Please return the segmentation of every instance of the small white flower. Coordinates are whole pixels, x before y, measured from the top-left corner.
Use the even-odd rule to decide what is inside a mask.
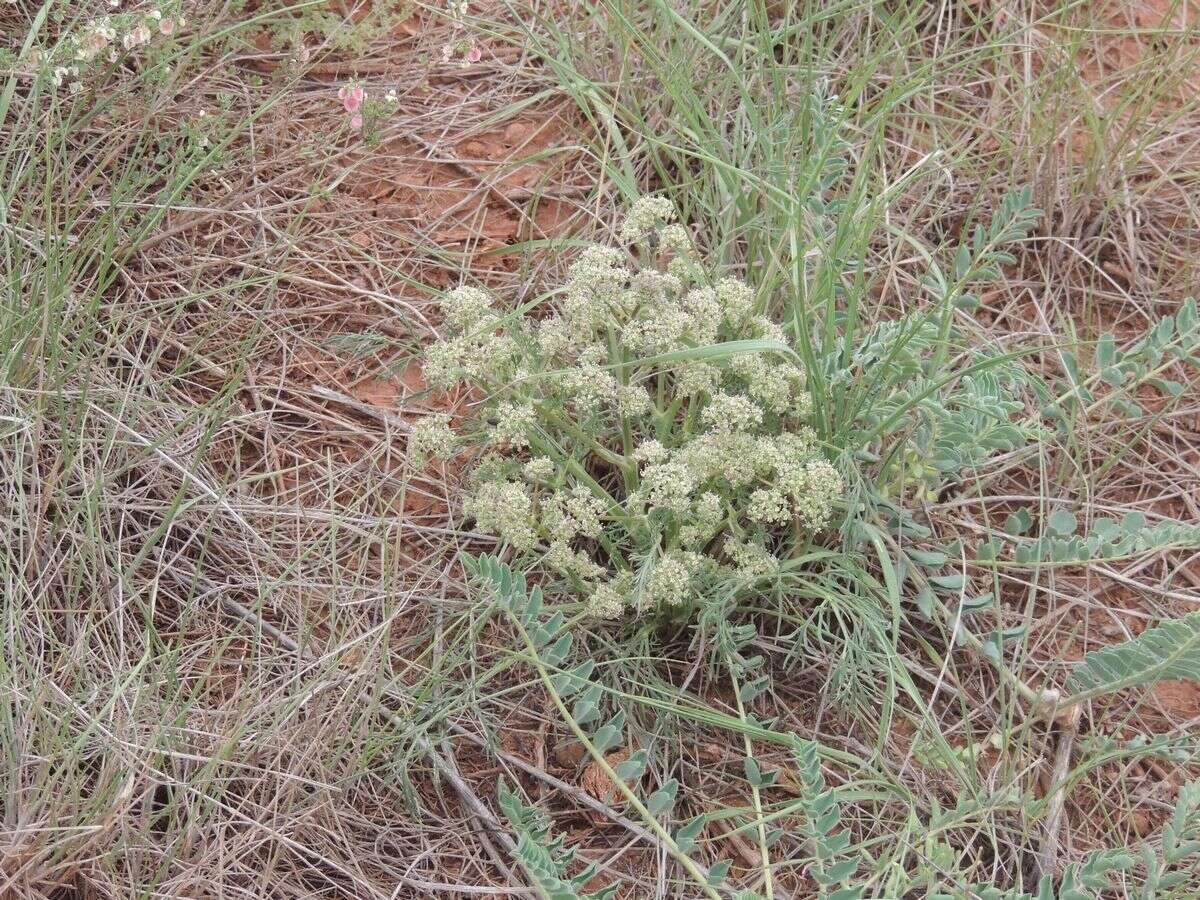
[[[625,243],[632,243],[642,240],[647,234],[675,218],[675,212],[673,204],[665,198],[655,197],[641,197],[630,207],[619,233],[620,240]]]
[[[776,342],[787,345],[788,341],[783,329],[780,325],[764,317],[754,317],[749,324],[750,336]]]
[[[696,479],[701,482],[719,478],[735,490],[754,482],[763,466],[758,453],[758,442],[754,435],[744,432],[717,433],[710,432],[695,439],[682,449],[681,456]]]
[[[660,441],[651,439],[643,442],[636,447],[632,454],[633,458],[639,462],[655,464],[665,462],[669,457],[669,452]]]
[[[740,575],[747,578],[757,578],[770,575],[777,571],[779,566],[779,560],[758,544],[730,542],[726,545],[725,550]]]
[[[437,342],[426,348],[423,367],[423,374],[429,386],[435,389],[445,390],[457,384],[465,378],[467,373],[465,362],[468,347],[464,339],[460,338],[454,340]]]
[[[577,524],[577,535],[594,540],[602,535],[601,517],[608,511],[604,500],[594,494],[583,485],[574,485],[566,499],[567,511]]]
[[[614,399],[617,393],[618,383],[611,372],[596,365],[584,364],[571,369],[555,377],[552,381],[553,386],[559,391],[563,400],[574,408],[578,416],[586,418],[599,412],[608,403]]]
[[[446,414],[434,414],[425,417],[414,424],[408,440],[408,449],[419,458],[432,457],[440,459],[448,459],[454,455],[458,446],[458,437],[450,425],[450,416]]]
[[[691,597],[691,580],[700,563],[700,554],[689,552],[675,552],[662,557],[655,566],[647,582],[644,599],[651,605],[679,606]]]
[[[689,514],[688,523],[679,532],[682,546],[696,548],[712,539],[723,520],[724,510],[721,498],[716,493],[706,492],[695,500]]]
[[[667,265],[667,272],[681,281],[687,283],[705,282],[707,278],[703,264],[692,258],[680,255],[671,259]]]
[[[635,385],[625,385],[618,388],[616,401],[618,413],[627,418],[636,418],[648,415],[654,408],[654,400],[645,388]]]
[[[615,580],[597,585],[587,602],[587,612],[590,617],[605,620],[612,620],[620,617],[627,605],[627,588],[623,591],[619,586],[621,581]]]
[[[685,335],[689,325],[689,318],[677,305],[659,302],[643,308],[642,315],[630,321],[622,328],[620,336],[621,344],[635,355],[651,355],[669,353],[683,348]]]
[[[519,404],[506,401],[499,404],[495,413],[497,421],[491,430],[491,439],[493,443],[506,445],[512,449],[521,449],[529,445],[529,434],[536,424],[536,414],[532,404]]]
[[[460,332],[470,330],[491,316],[491,298],[483,291],[474,287],[463,285],[452,290],[443,297],[440,305],[447,322]]]
[[[479,529],[496,535],[519,550],[531,550],[537,539],[532,514],[532,500],[524,487],[514,482],[502,481],[484,481],[464,502],[464,512],[470,517],[474,518]]]
[[[663,510],[678,514],[685,514],[691,505],[692,494],[696,487],[696,482],[693,472],[683,461],[668,460],[668,461],[647,466],[642,475],[641,489],[645,494],[651,510]]]
[[[544,483],[553,480],[556,470],[553,460],[547,457],[536,457],[525,464],[522,471],[527,480],[537,483]]]
[[[691,256],[695,251],[690,234],[684,225],[677,223],[672,223],[662,228],[660,232],[660,241],[663,248],[677,254]]]
[[[759,353],[755,354],[739,354],[730,361],[730,370],[747,382],[747,392],[767,409],[781,415],[793,405],[793,391],[801,389],[804,383],[804,372],[789,362],[777,359],[773,355]]]
[[[762,423],[762,410],[746,397],[727,393],[719,393],[713,396],[702,412],[701,418],[705,425],[714,433],[728,433],[747,430],[757,427]]]
[[[845,492],[845,485],[838,471],[825,460],[816,459],[787,474],[779,483],[788,491],[796,517],[811,530],[820,530],[828,524],[832,515],[834,502]]]
[[[537,328],[536,338],[540,352],[547,358],[566,361],[577,355],[580,347],[580,337],[566,320],[556,317],[552,317],[540,323]]]
[[[781,491],[774,489],[758,489],[752,492],[747,509],[747,517],[753,521],[771,525],[781,525],[787,522],[791,517],[791,511],[787,500]]]
[[[572,549],[563,541],[552,541],[545,557],[546,563],[563,574],[572,575],[584,581],[593,581],[602,577],[606,571],[601,566],[589,558],[586,554]]]
[[[743,322],[753,309],[755,301],[754,294],[751,288],[739,280],[731,278],[724,278],[717,282],[715,290],[719,302],[723,308],[725,319],[731,325],[738,326]]]
[[[738,339],[762,338],[787,344],[784,329],[758,312],[755,291],[744,282],[710,273],[665,198],[643,198],[622,225],[622,239],[638,245],[635,252],[590,245],[571,263],[564,284],[543,309],[527,318],[501,316],[484,290],[466,285],[447,292],[441,301],[446,331],[425,353],[424,378],[434,390],[466,382],[488,432],[475,440],[484,452],[469,475],[471,486],[462,508],[477,527],[525,555],[536,549],[555,589],[579,593],[585,617],[618,619],[631,608],[656,611],[689,604],[709,581],[700,574],[734,576],[728,583],[746,584],[775,572],[811,532],[828,527],[846,489],[838,470],[823,457],[817,435],[804,421],[812,412],[803,368],[780,349],[713,360],[648,359],[656,354]],[[446,420],[431,418],[409,440],[414,450],[452,455],[461,445]],[[530,444],[546,449],[524,458]]]
[[[709,363],[697,362],[690,362],[678,367],[675,371],[676,391],[682,397],[693,397],[704,394],[711,394],[721,382],[722,370],[717,366]]]
[[[689,330],[693,343],[699,346],[715,343],[722,317],[722,309],[714,289],[707,287],[699,287],[687,292],[681,300],[681,305],[689,321]]]
[[[578,537],[594,539],[600,537],[602,530],[601,518],[606,511],[604,502],[582,485],[576,485],[568,491],[555,492],[542,506],[542,521],[547,531],[554,540],[568,542]]]
[[[604,323],[619,304],[621,292],[632,276],[629,270],[623,265],[625,258],[621,252],[601,245],[589,245],[570,267],[564,292],[563,318],[580,333],[589,334]]]
[[[630,279],[630,288],[641,297],[643,301],[664,302],[671,302],[678,298],[683,289],[682,281],[669,273],[665,273],[650,269],[638,273]]]

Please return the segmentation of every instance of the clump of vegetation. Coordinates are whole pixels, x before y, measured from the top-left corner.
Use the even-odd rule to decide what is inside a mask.
[[[177,893],[199,883],[255,895],[642,897],[1019,900],[1200,897],[1200,754],[1193,683],[1200,678],[1194,425],[1200,330],[1193,289],[1190,128],[1200,104],[1170,98],[1195,52],[1195,28],[1111,27],[1095,3],[1015,17],[1000,4],[687,4],[634,0],[572,5],[106,0],[0,3],[4,298],[0,306],[0,464],[5,647],[0,657],[0,746],[16,748],[0,771],[6,895]],[[1156,58],[1093,79],[1089,46],[1154,40]],[[434,339],[424,372],[459,405],[420,396],[411,356]],[[471,286],[416,297],[406,287],[453,270]],[[394,444],[415,420],[409,452],[456,461],[413,472]],[[654,190],[624,216],[611,204]]]
[[[810,424],[813,413],[804,367],[781,327],[764,314],[752,288],[706,264],[668,201],[647,196],[633,204],[619,232],[623,247],[590,245],[570,268],[556,311],[540,319],[500,313],[481,289],[460,286],[442,301],[447,337],[428,349],[425,372],[432,386],[446,388],[465,382],[482,397],[460,436],[445,417],[429,417],[415,428],[411,443],[416,452],[445,458],[456,453],[462,439],[485,449],[473,468],[464,510],[481,528],[532,559],[586,599],[591,615],[602,618],[685,607],[701,592],[742,590],[791,563],[834,518],[845,483]]]
[[[822,759],[832,755],[827,747],[798,735],[772,734],[772,740],[792,747],[795,763],[793,811],[802,816],[794,836],[763,821],[764,796],[779,789],[780,769],[765,770],[745,741],[744,778],[752,794],[765,892],[746,889],[731,891],[735,900],[760,900],[774,896],[771,858],[803,863],[820,900],[858,900],[865,897],[925,896],[945,900],[980,898],[995,900],[1098,900],[1140,860],[1143,868],[1140,896],[1150,898],[1171,890],[1187,890],[1200,849],[1200,781],[1180,787],[1171,819],[1163,826],[1161,845],[1095,849],[1063,868],[1060,878],[1046,873],[1036,880],[1036,894],[1019,887],[998,887],[940,837],[977,812],[977,800],[963,795],[953,809],[942,809],[935,800],[924,826],[911,806],[908,823],[893,834],[889,843],[904,846],[913,830],[924,833],[925,852],[888,871],[876,842],[856,844],[841,815],[854,790],[827,784]],[[711,816],[702,813],[671,832],[661,819],[676,806],[679,783],[673,777],[642,801],[638,788],[653,759],[653,748],[641,748],[613,766],[604,753],[622,742],[629,721],[623,709],[607,718],[601,714],[604,690],[593,658],[577,666],[566,665],[574,644],[571,628],[559,611],[545,617],[542,592],[491,555],[463,560],[510,622],[527,657],[557,711],[594,762],[694,885],[695,895],[717,899],[730,894],[726,879],[732,864],[725,858],[706,868],[697,862],[698,838]],[[1067,701],[1073,704],[1117,690],[1154,683],[1172,675],[1196,676],[1200,617],[1195,615],[1147,632],[1142,638],[1087,656],[1069,686],[1082,689]],[[584,894],[582,888],[596,872],[590,867],[572,879],[568,875],[573,856],[551,832],[543,814],[501,783],[497,795],[517,838],[512,854],[550,897],[578,900],[607,896],[607,892]],[[740,727],[764,728],[744,715],[744,706],[763,692],[761,679],[738,686]],[[724,642],[731,658],[754,632],[737,628]],[[762,659],[731,665],[731,678],[757,666]],[[860,765],[862,760],[841,758],[838,763]]]
[[[65,86],[72,92],[78,92],[90,80],[103,79],[130,57],[141,54],[157,57],[165,55],[178,33],[187,23],[181,4],[176,0],[156,0],[132,9],[118,10],[115,3],[108,13],[89,18],[81,16],[78,9],[65,4],[50,7],[51,17],[62,22],[63,34],[47,47],[31,46],[24,55],[23,66],[56,88]]]

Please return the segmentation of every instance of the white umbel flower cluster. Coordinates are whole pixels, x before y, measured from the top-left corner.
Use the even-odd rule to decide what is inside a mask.
[[[616,580],[599,584],[592,592],[587,602],[587,609],[591,617],[598,619],[618,619],[626,609],[630,578],[627,577],[623,580]]]
[[[481,382],[514,377],[517,373],[516,364],[521,355],[516,334],[499,332],[500,318],[493,307],[491,297],[481,289],[463,285],[441,297],[440,305],[447,337],[427,347],[424,363],[424,374],[427,382],[433,389],[446,389],[465,381]]]
[[[459,447],[460,441],[458,435],[451,427],[449,414],[431,414],[413,424],[408,440],[408,448],[410,453],[420,461],[431,457],[444,460],[454,456]]]
[[[481,482],[464,504],[464,512],[476,520],[477,527],[481,530],[492,533],[519,550],[530,550],[537,543],[537,533],[533,516],[533,501],[528,491],[520,483],[498,480]]]
[[[557,469],[553,459],[546,457],[535,457],[524,464],[522,471],[526,479],[535,483],[547,483],[552,481],[556,475]]]
[[[503,401],[496,408],[496,421],[491,434],[492,441],[498,444],[504,444],[515,451],[529,446],[529,433],[536,425],[536,412],[532,404]]]
[[[675,213],[672,203],[667,198],[651,197],[643,197],[635,201],[628,212],[620,231],[620,240],[626,244],[643,240],[647,235],[674,219]]]
[[[708,266],[667,201],[651,197],[636,202],[618,232],[623,248],[590,245],[570,266],[562,290],[551,295],[553,306],[526,317],[501,316],[484,290],[460,286],[442,299],[445,339],[428,348],[425,375],[434,387],[464,382],[474,390],[476,416],[460,441],[452,443],[436,419],[411,441],[431,455],[456,451],[466,442],[482,449],[464,510],[479,530],[493,534],[522,554],[526,567],[541,567],[557,588],[580,597],[588,614],[600,619],[685,610],[708,590],[752,590],[756,582],[775,577],[782,560],[807,552],[809,541],[830,525],[845,490],[842,474],[825,456],[811,421],[812,407],[805,376],[783,328],[760,313],[764,304],[750,286]],[[740,342],[740,353],[720,352],[719,345]]]
[[[461,286],[447,293],[442,302],[443,314],[448,325],[460,332],[467,332],[490,320],[494,317],[490,299],[483,290],[470,286]]]

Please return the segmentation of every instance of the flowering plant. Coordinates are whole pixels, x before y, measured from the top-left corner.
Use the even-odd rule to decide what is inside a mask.
[[[353,81],[340,87],[337,96],[348,117],[348,122],[351,129],[362,133],[364,141],[369,145],[377,144],[380,138],[380,125],[390,117],[396,110],[398,99],[395,89],[391,89],[380,99],[369,96],[366,88],[360,81]]]
[[[628,249],[592,244],[570,268],[555,311],[539,319],[500,312],[483,290],[464,286],[447,293],[442,302],[446,336],[428,348],[424,371],[432,389],[467,384],[479,399],[459,432],[446,414],[427,417],[413,428],[409,448],[416,456],[450,458],[466,443],[478,447],[463,510],[477,524],[585,599],[590,614],[603,618],[684,607],[707,592],[744,590],[802,552],[813,534],[828,526],[844,489],[842,476],[825,457],[809,421],[812,411],[803,369],[779,325],[762,315],[753,290],[738,279],[723,277],[701,258],[667,200],[649,197],[632,205],[618,235]]]
[[[79,9],[69,4],[59,4],[52,14],[62,28],[50,45],[32,44],[23,52],[19,62],[25,74],[36,77],[55,89],[66,87],[72,93],[80,92],[89,76],[103,76],[113,71],[115,66],[130,57],[163,58],[181,28],[187,24],[180,0],[150,0],[125,11],[119,11],[120,0],[109,0],[105,5],[109,11],[97,16],[86,16],[89,6],[103,6],[98,3],[85,5]]]
[[[468,32],[467,18],[469,11],[469,0],[448,0],[446,11],[452,30],[452,38],[441,49],[442,63],[448,63],[457,57],[461,66],[467,66],[480,62],[483,54],[482,48]]]
[[[86,70],[111,66],[126,55],[139,52],[157,38],[169,40],[186,24],[178,0],[152,0],[151,4],[123,12],[115,12],[86,20],[72,31],[49,52],[34,48],[27,57],[27,63],[46,68],[49,79],[56,88],[66,83],[73,92],[79,90]],[[109,8],[117,8],[119,3],[109,0]]]

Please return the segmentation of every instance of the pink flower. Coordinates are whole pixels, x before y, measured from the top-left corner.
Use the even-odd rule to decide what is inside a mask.
[[[159,21],[159,30],[162,35],[169,36],[175,31],[175,22],[172,18],[164,18]]]
[[[125,49],[130,50],[148,43],[152,36],[148,28],[143,24],[140,23],[122,38],[122,42]]]
[[[357,113],[361,107],[366,95],[363,86],[356,84],[341,87],[338,93],[338,97],[347,112],[353,114]]]
[[[473,44],[463,57],[467,63],[476,63],[480,61],[482,57],[482,49],[477,45]]]
[[[364,121],[362,115],[356,114],[351,118],[350,122],[351,128],[357,131],[361,131]]]
[[[78,55],[81,60],[90,61],[96,57],[108,47],[108,41],[104,34],[96,30],[92,30],[85,35],[81,41]]]

